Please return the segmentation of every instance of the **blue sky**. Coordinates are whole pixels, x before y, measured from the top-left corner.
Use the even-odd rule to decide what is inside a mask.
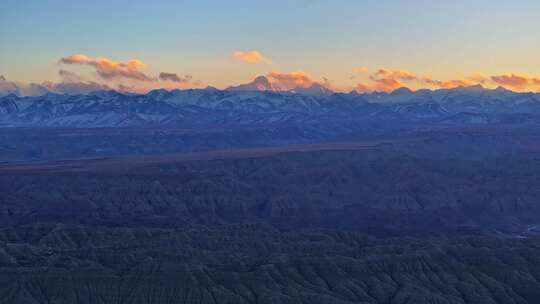
[[[59,59],[74,54],[85,54],[93,58],[107,58],[120,62],[136,59],[144,61],[147,74],[156,74],[163,71],[191,75],[202,82],[220,87],[247,81],[257,75],[277,71],[284,73],[301,70],[317,80],[325,77],[340,85],[354,86],[357,80],[352,71],[358,67],[367,67],[371,72],[381,68],[405,70],[439,79],[463,78],[476,73],[491,75],[510,73],[532,76],[540,73],[540,22],[538,17],[540,1],[503,1],[491,0],[463,1],[424,1],[420,0],[400,1],[343,0],[331,1],[316,0],[260,1],[114,1],[4,0],[0,14],[0,73],[13,80],[38,82],[58,79]],[[271,60],[272,64],[251,64],[232,59],[232,52],[256,50]],[[92,72],[83,67],[72,67],[79,73]]]

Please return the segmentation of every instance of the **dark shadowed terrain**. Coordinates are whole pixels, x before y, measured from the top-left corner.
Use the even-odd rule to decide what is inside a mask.
[[[535,94],[516,94],[504,90],[464,89],[367,95],[345,94],[310,96],[290,94],[214,91],[155,92],[134,96],[108,92],[79,96],[52,96],[21,98],[12,95],[0,98],[0,171],[0,303],[319,303],[455,304],[490,303],[540,303],[540,119],[540,98]]]

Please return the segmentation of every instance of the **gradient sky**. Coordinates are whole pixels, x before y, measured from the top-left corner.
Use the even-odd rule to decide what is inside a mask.
[[[441,80],[461,79],[474,75],[521,75],[534,78],[540,75],[540,0],[507,1],[485,0],[430,1],[426,0],[391,1],[371,0],[318,0],[228,1],[214,0],[178,1],[95,0],[91,1],[29,0],[3,0],[0,12],[0,74],[10,80],[24,82],[59,81],[58,70],[65,69],[90,76],[92,69],[84,66],[66,66],[58,63],[61,58],[75,54],[85,54],[92,58],[107,58],[119,62],[137,59],[145,63],[144,74],[155,75],[164,72],[189,75],[205,84],[221,87],[246,82],[259,75],[275,71],[283,73],[303,71],[317,81],[325,77],[337,86],[354,87],[378,69],[405,70],[415,74]],[[248,63],[233,58],[232,53],[256,50],[271,62]],[[370,69],[368,73],[354,73],[364,67]]]

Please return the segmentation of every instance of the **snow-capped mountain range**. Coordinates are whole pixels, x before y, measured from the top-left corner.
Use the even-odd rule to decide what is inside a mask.
[[[155,90],[143,95],[125,94],[112,91],[98,91],[83,95],[74,95],[49,93],[33,97],[22,97],[12,94],[0,97],[0,126],[91,127],[136,126],[173,126],[184,127],[234,125],[260,125],[294,123],[306,124],[337,123],[371,124],[375,122],[387,125],[408,123],[473,124],[498,123],[538,123],[540,115],[540,94],[530,93],[516,93],[500,88],[491,91],[478,86],[436,91],[422,90],[413,92],[407,89],[400,89],[390,93],[359,94],[355,92],[349,93],[333,93],[319,85],[288,92],[273,92],[270,82],[260,77],[250,84],[223,90],[213,88],[189,90]]]

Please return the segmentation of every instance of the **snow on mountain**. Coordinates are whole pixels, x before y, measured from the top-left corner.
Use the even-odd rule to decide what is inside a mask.
[[[48,94],[34,97],[20,97],[13,94],[0,97],[0,126],[59,126],[82,127],[169,125],[188,127],[223,124],[249,125],[253,124],[292,123],[299,124],[314,123],[335,124],[384,122],[393,124],[412,123],[490,123],[495,122],[520,123],[519,115],[527,115],[528,123],[536,123],[540,114],[540,94],[526,93],[516,93],[501,89],[490,90],[479,87],[462,88],[436,91],[422,90],[413,92],[404,88],[391,93],[358,94],[330,93],[323,86],[314,85],[309,88],[287,92],[277,92],[269,90],[219,90],[214,88],[183,90],[154,90],[145,95],[120,93],[113,91],[98,91],[83,95]],[[262,78],[255,83],[268,88],[269,83]]]
[[[326,87],[318,83],[314,83],[309,87],[298,87],[290,91],[291,93],[295,93],[307,95],[320,95],[331,94],[334,92],[332,91]]]

